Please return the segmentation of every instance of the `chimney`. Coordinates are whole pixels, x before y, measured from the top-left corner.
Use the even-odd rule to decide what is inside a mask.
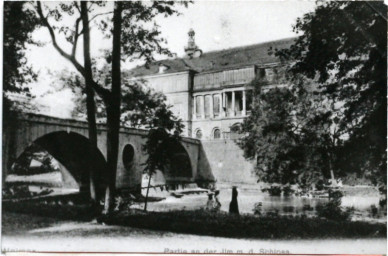
[[[188,43],[186,47],[184,47],[184,49],[187,55],[190,59],[194,57],[198,57],[202,55],[202,51],[195,43],[195,31],[191,28],[188,33],[189,38],[188,39]]]

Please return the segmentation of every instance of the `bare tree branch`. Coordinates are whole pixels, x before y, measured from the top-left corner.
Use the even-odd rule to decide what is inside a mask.
[[[111,12],[106,12],[97,14],[90,18],[89,22],[91,22],[91,21],[99,16],[105,15],[108,14],[113,14],[113,11],[109,11]]]
[[[81,13],[81,11],[77,1],[74,1],[74,4],[79,13]]]
[[[69,54],[64,51],[58,44],[56,38],[55,33],[52,27],[49,23],[47,19],[48,18],[44,16],[42,10],[41,3],[39,0],[37,3],[37,11],[42,21],[44,26],[47,27],[48,30],[50,34],[51,39],[53,43],[54,48],[65,58],[70,61],[81,74],[84,74],[84,70],[83,66],[78,63],[76,59],[72,57],[73,56]]]
[[[88,12],[92,11],[92,7],[95,3],[93,1],[88,3],[90,3],[90,4],[87,10]]]
[[[72,54],[71,54],[73,58],[75,58],[77,46],[77,44],[79,36],[78,29],[79,31],[79,24],[81,20],[81,17],[80,17],[78,18],[77,18],[75,26],[74,40],[73,43]]]
[[[50,34],[51,39],[53,43],[54,48],[66,59],[70,61],[79,72],[84,76],[85,76],[85,68],[76,60],[75,56],[73,56],[65,52],[58,44],[56,38],[55,33],[52,27],[49,23],[47,19],[43,14],[41,3],[40,1],[37,1],[37,11],[41,20],[42,20],[43,24],[48,30]],[[110,92],[109,90],[103,87],[94,81],[92,82],[93,88],[101,97],[105,98],[109,96]]]

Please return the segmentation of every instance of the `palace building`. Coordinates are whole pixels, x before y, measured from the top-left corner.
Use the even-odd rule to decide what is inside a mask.
[[[129,75],[135,79],[145,80],[153,89],[164,93],[176,116],[180,117],[185,125],[184,136],[200,139],[202,154],[201,159],[208,163],[217,182],[230,184],[232,183],[239,184],[243,183],[256,184],[257,178],[254,174],[254,162],[249,161],[244,158],[242,149],[236,144],[236,140],[240,135],[238,131],[245,117],[250,114],[253,88],[249,86],[253,79],[261,84],[264,91],[277,87],[281,87],[286,85],[284,66],[278,58],[273,55],[275,49],[287,48],[294,42],[293,38],[286,39],[217,51],[204,52],[195,44],[195,32],[190,29],[188,43],[185,48],[186,56],[182,58],[167,59],[154,62],[147,66],[139,66],[129,71]]]
[[[192,29],[188,33],[189,37],[188,44],[185,48],[187,56],[183,58],[168,59],[155,62],[148,66],[136,67],[129,72],[132,77],[141,78],[147,81],[149,86],[157,91],[161,91],[166,95],[168,103],[172,105],[173,112],[182,119],[185,127],[184,135],[203,140],[234,139],[236,130],[244,119],[249,114],[252,100],[251,93],[252,88],[248,86],[253,79],[258,78],[267,89],[276,86],[282,86],[284,82],[283,67],[279,60],[270,51],[289,47],[294,39],[287,39],[228,49],[203,53],[195,43],[195,33]]]

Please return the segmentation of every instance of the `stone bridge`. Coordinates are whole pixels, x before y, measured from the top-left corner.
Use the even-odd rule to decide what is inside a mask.
[[[68,119],[64,119],[34,114],[22,114],[15,117],[13,122],[7,120],[3,120],[3,156],[2,160],[3,182],[6,176],[10,174],[12,165],[25,150],[33,143],[38,145],[47,151],[70,172],[81,187],[88,186],[88,169],[91,165],[96,171],[100,180],[104,182],[104,166],[106,162],[106,125],[98,124],[98,149],[91,149],[88,137],[88,126],[86,122]],[[163,171],[163,179],[168,184],[214,181],[210,166],[200,141],[192,138],[183,138],[178,141],[172,141],[167,144],[171,162]],[[121,127],[119,138],[119,152],[116,184],[118,189],[141,189],[142,174],[147,156],[142,147],[145,143],[148,130]]]

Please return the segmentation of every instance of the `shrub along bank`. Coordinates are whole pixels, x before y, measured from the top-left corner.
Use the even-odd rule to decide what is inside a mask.
[[[308,218],[304,216],[293,217],[281,216],[232,215],[222,212],[210,212],[202,210],[190,211],[150,212],[145,212],[138,210],[126,210],[98,220],[110,225],[117,225],[163,231],[201,235],[242,238],[275,239],[318,238],[386,238],[386,224],[361,222],[354,222],[346,220],[330,220],[323,218]],[[15,203],[3,205],[3,211],[23,213],[55,218],[65,220],[89,221],[93,219],[93,215],[88,207],[64,205],[52,205],[25,203],[21,204]]]

